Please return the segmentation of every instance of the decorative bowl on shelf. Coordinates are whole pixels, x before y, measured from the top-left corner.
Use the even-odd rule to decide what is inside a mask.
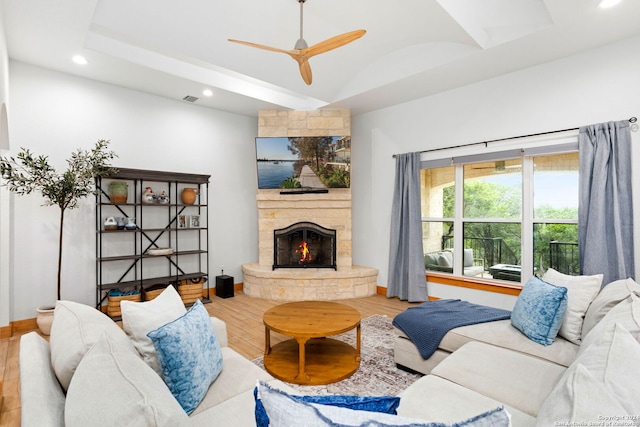
[[[174,253],[174,252],[173,248],[152,248],[147,250],[147,254],[150,255],[156,256],[163,255],[169,255]]]

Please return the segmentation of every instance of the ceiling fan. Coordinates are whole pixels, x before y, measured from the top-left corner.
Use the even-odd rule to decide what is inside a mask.
[[[297,0],[300,5],[300,36],[292,50],[287,50],[249,42],[232,39],[228,39],[228,41],[241,44],[252,47],[277,52],[284,53],[290,56],[298,62],[301,75],[307,85],[312,84],[312,73],[308,61],[311,57],[337,48],[347,44],[363,36],[367,32],[364,30],[358,30],[342,34],[323,41],[309,47],[303,36],[303,6],[306,0]]]

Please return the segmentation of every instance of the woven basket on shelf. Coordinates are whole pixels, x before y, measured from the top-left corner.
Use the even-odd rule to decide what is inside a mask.
[[[161,285],[163,286],[154,286],[148,289],[144,290],[144,296],[145,301],[149,301],[154,299],[158,296],[165,290],[167,286],[165,285]]]
[[[202,298],[203,283],[207,280],[204,278],[199,278],[195,279],[179,280],[178,292],[182,299],[185,304],[195,303],[196,300]]]
[[[107,314],[112,317],[121,316],[122,312],[121,313],[120,301],[125,300],[137,302],[141,301],[141,293],[130,295],[125,295],[113,296],[109,295],[107,301]]]

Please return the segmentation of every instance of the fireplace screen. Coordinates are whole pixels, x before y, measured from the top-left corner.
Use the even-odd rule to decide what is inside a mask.
[[[332,268],[337,269],[336,262],[336,230],[328,229],[312,222],[299,222],[281,229],[274,230],[274,258],[273,269],[280,268]]]

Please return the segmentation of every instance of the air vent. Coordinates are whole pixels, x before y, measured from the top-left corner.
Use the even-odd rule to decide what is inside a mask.
[[[181,99],[188,102],[194,102],[198,100],[200,98],[193,96],[188,95],[184,97]]]

